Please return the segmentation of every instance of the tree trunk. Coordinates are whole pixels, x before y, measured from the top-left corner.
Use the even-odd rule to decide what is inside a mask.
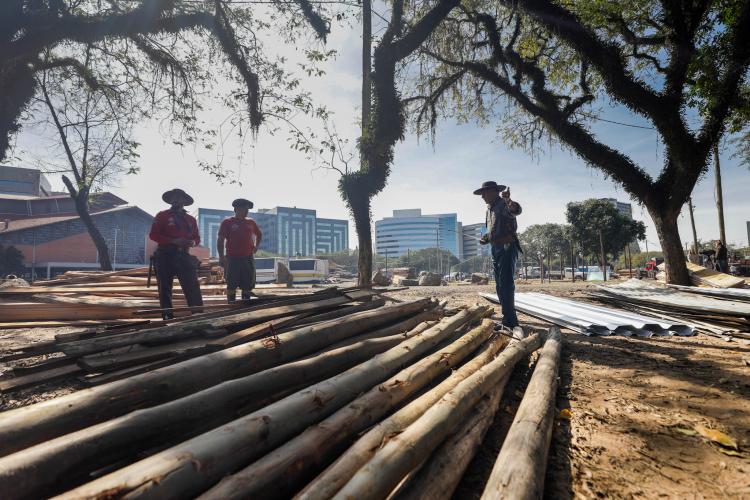
[[[113,271],[108,248],[106,241],[99,230],[94,223],[88,209],[88,202],[89,188],[87,187],[77,190],[66,176],[62,175],[62,179],[68,190],[70,195],[73,200],[78,214],[87,230],[92,241],[97,249],[101,270],[106,271]]]
[[[678,210],[671,211],[667,210],[661,211],[647,207],[656,227],[666,265],[666,279],[667,283],[689,286],[692,285],[690,279],[686,264],[686,260],[679,233],[677,222]]]
[[[145,496],[156,498],[180,498],[193,497],[204,491],[227,474],[253,461],[355,399],[359,393],[381,383],[405,367],[415,362],[451,336],[454,331],[487,313],[485,307],[475,306],[442,321],[430,329],[345,372],[293,394],[266,407],[93,481],[61,495],[61,499],[110,496],[114,491],[119,495]]]
[[[358,260],[358,286],[363,287],[372,287],[371,281],[373,269],[372,265],[373,259],[373,249],[371,229],[371,221],[370,198],[361,199],[353,198],[347,194],[346,199],[351,209],[354,220],[357,233],[359,251]]]

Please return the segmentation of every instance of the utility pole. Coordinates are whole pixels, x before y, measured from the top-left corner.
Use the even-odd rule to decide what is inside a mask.
[[[725,223],[723,205],[723,194],[721,178],[720,163],[718,144],[714,144],[714,162],[716,182],[716,202],[718,211],[720,239],[723,244],[726,244]],[[696,252],[697,254],[697,247]]]
[[[602,266],[601,266],[603,274],[603,280],[605,281],[607,280],[606,269],[606,262],[603,244],[602,233],[601,229],[598,231],[599,233],[600,250],[601,258],[601,262]]]
[[[688,200],[690,218],[694,242],[694,251],[697,256],[698,254],[698,242],[696,229],[694,219],[694,208],[692,202],[692,196]]]
[[[371,10],[371,0],[363,0],[362,5],[362,15],[363,29],[362,34],[363,38],[362,55],[362,135],[364,136],[369,125],[371,113],[371,43],[372,33]]]

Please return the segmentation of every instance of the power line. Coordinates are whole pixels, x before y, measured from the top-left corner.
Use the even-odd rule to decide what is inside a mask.
[[[654,127],[631,124],[610,120],[591,115],[583,113],[581,114],[588,118],[613,124],[635,128],[650,130],[656,130]]]

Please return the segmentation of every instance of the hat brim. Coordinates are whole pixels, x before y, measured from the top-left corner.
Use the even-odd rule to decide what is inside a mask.
[[[500,192],[505,190],[507,186],[503,185],[496,185],[498,186],[480,188],[474,191],[473,194],[476,195],[481,195],[483,192],[488,191],[496,191]]]
[[[194,199],[189,195],[183,191],[170,190],[166,192],[162,195],[162,199],[165,203],[172,204],[172,200],[175,194],[176,195],[182,196],[185,200],[184,206],[188,206],[194,204]]]
[[[254,206],[253,202],[245,199],[236,199],[238,200],[233,201],[232,206],[235,208],[242,207],[246,207],[251,210]]]

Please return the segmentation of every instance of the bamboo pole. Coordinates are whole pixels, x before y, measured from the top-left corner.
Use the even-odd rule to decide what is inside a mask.
[[[476,306],[471,309],[445,319],[430,329],[347,371],[293,394],[262,409],[240,418],[61,495],[62,499],[114,496],[141,496],[155,498],[182,498],[196,495],[206,490],[227,474],[233,472],[276,447],[316,422],[326,417],[355,398],[360,392],[380,383],[404,367],[420,358],[451,335],[455,330],[486,313],[487,308]]]
[[[367,464],[359,470],[333,498],[340,499],[385,499],[406,475],[427,458],[464,417],[474,405],[512,369],[518,361],[538,348],[542,343],[542,337],[537,333],[519,342],[511,344],[496,358],[460,383],[401,433],[384,444]]]
[[[120,417],[57,438],[0,458],[0,498],[37,498],[46,497],[78,484],[92,471],[131,457],[143,448],[158,446],[192,436],[255,410],[290,393],[348,369],[426,330],[430,323],[423,322],[413,328],[413,318],[398,324],[408,332],[393,334],[393,326],[383,330],[389,335],[382,338],[369,338],[335,350],[322,353],[314,357],[286,364],[245,377],[228,381],[174,401],[129,413]]]
[[[199,498],[206,500],[222,500],[250,498],[267,498],[292,494],[313,473],[332,460],[343,445],[347,444],[358,433],[376,423],[385,415],[438,376],[447,372],[475,350],[491,336],[494,323],[486,318],[483,323],[441,350],[404,369],[383,383],[375,387],[332,415],[239,472],[225,478],[218,484]]]
[[[507,498],[532,500],[542,498],[547,458],[555,412],[555,402],[562,343],[562,338],[559,328],[555,327],[550,330],[545,344],[519,408],[496,461],[481,498],[487,500]]]
[[[430,303],[428,298],[353,314],[349,317],[302,328],[278,335],[274,344],[259,340],[195,358],[135,376],[0,414],[0,457],[7,454],[121,415],[128,412],[179,398],[227,380],[248,375],[314,352],[339,341],[412,315],[427,308]]]
[[[390,436],[400,433],[464,379],[494,359],[497,354],[507,343],[507,337],[498,337],[486,345],[480,353],[462,366],[438,385],[375,426],[366,433],[332,464],[295,496],[295,500],[308,500],[330,498],[364,465],[371,459],[384,441]]]

